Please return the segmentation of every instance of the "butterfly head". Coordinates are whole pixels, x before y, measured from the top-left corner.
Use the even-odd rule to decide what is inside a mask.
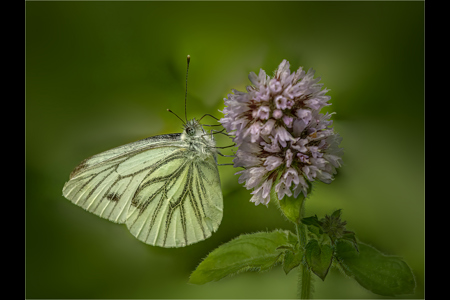
[[[206,150],[211,151],[211,149],[215,147],[215,141],[212,135],[207,134],[206,132],[197,120],[195,119],[188,120],[184,126],[184,130],[181,136],[181,139],[189,144],[191,148],[196,150],[196,152],[205,153]]]
[[[203,128],[198,121],[194,118],[195,119],[188,120],[184,126],[184,130],[183,134],[186,139],[199,137],[205,134],[205,132]]]

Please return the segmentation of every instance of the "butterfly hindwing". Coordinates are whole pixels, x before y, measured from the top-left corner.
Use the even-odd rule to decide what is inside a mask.
[[[137,191],[129,209],[129,213],[126,223],[130,231],[134,236],[148,244],[164,247],[182,247],[206,239],[218,228],[222,218],[223,203],[217,166],[212,155],[206,160],[187,157],[189,153],[184,150],[185,157],[171,160],[165,165],[166,169],[149,174]]]

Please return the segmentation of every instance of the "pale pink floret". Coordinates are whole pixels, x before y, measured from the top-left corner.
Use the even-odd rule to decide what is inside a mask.
[[[274,119],[269,119],[261,128],[261,134],[267,136],[269,136],[271,133],[273,129],[276,122]]]
[[[250,199],[250,201],[255,203],[255,205],[257,205],[261,203],[267,206],[270,200],[270,193],[272,186],[272,179],[268,179],[270,180],[265,181],[260,187],[254,190],[251,194],[255,195]]]
[[[283,159],[280,157],[271,156],[267,157],[264,163],[264,165],[268,171],[274,170],[275,169],[283,163]]]
[[[277,110],[274,110],[273,114],[273,118],[278,119],[282,118],[283,116],[283,114],[281,110],[279,109],[275,109]]]

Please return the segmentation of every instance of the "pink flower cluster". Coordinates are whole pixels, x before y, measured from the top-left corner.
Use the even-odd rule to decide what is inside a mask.
[[[247,92],[234,91],[225,100],[224,116],[220,121],[229,134],[233,135],[238,148],[233,166],[245,168],[235,174],[240,174],[239,183],[245,183],[246,189],[254,189],[251,201],[257,205],[261,203],[267,205],[270,200],[270,193],[273,187],[280,201],[285,195],[297,197],[301,192],[306,197],[310,189],[310,183],[317,180],[327,183],[332,181],[337,168],[341,166],[343,150],[338,147],[342,139],[332,128],[331,114],[323,114],[319,113],[322,107],[329,105],[330,96],[326,96],[327,89],[322,89],[323,84],[319,84],[320,78],[314,78],[314,70],[310,69],[306,74],[301,67],[296,72],[290,73],[289,62],[283,60],[271,79],[261,68],[258,76],[251,71],[249,78],[253,85],[247,87]]]

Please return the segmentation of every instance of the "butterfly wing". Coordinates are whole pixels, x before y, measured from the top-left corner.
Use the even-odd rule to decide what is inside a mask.
[[[164,247],[182,247],[208,238],[212,233],[216,231],[222,219],[223,203],[220,180],[215,157],[212,153],[204,159],[190,157],[189,151],[186,149],[184,158],[177,158],[160,165],[159,169],[154,171],[146,177],[137,191],[130,207],[126,223],[131,233],[140,240],[148,244]]]
[[[112,149],[88,158],[75,168],[63,189],[63,195],[74,203],[101,217],[117,223],[125,223],[133,235],[145,243],[163,247],[182,247],[205,239],[217,230],[222,218],[223,201],[215,154],[209,151],[203,159],[191,155],[189,146],[181,140],[181,134],[172,134],[152,137]]]
[[[63,186],[63,196],[92,213],[117,223],[124,223],[127,217],[128,209],[136,191],[154,165],[163,160],[177,155],[181,149],[180,144],[180,134],[171,134],[152,137],[118,147],[90,157],[77,166],[70,175],[70,180]]]

